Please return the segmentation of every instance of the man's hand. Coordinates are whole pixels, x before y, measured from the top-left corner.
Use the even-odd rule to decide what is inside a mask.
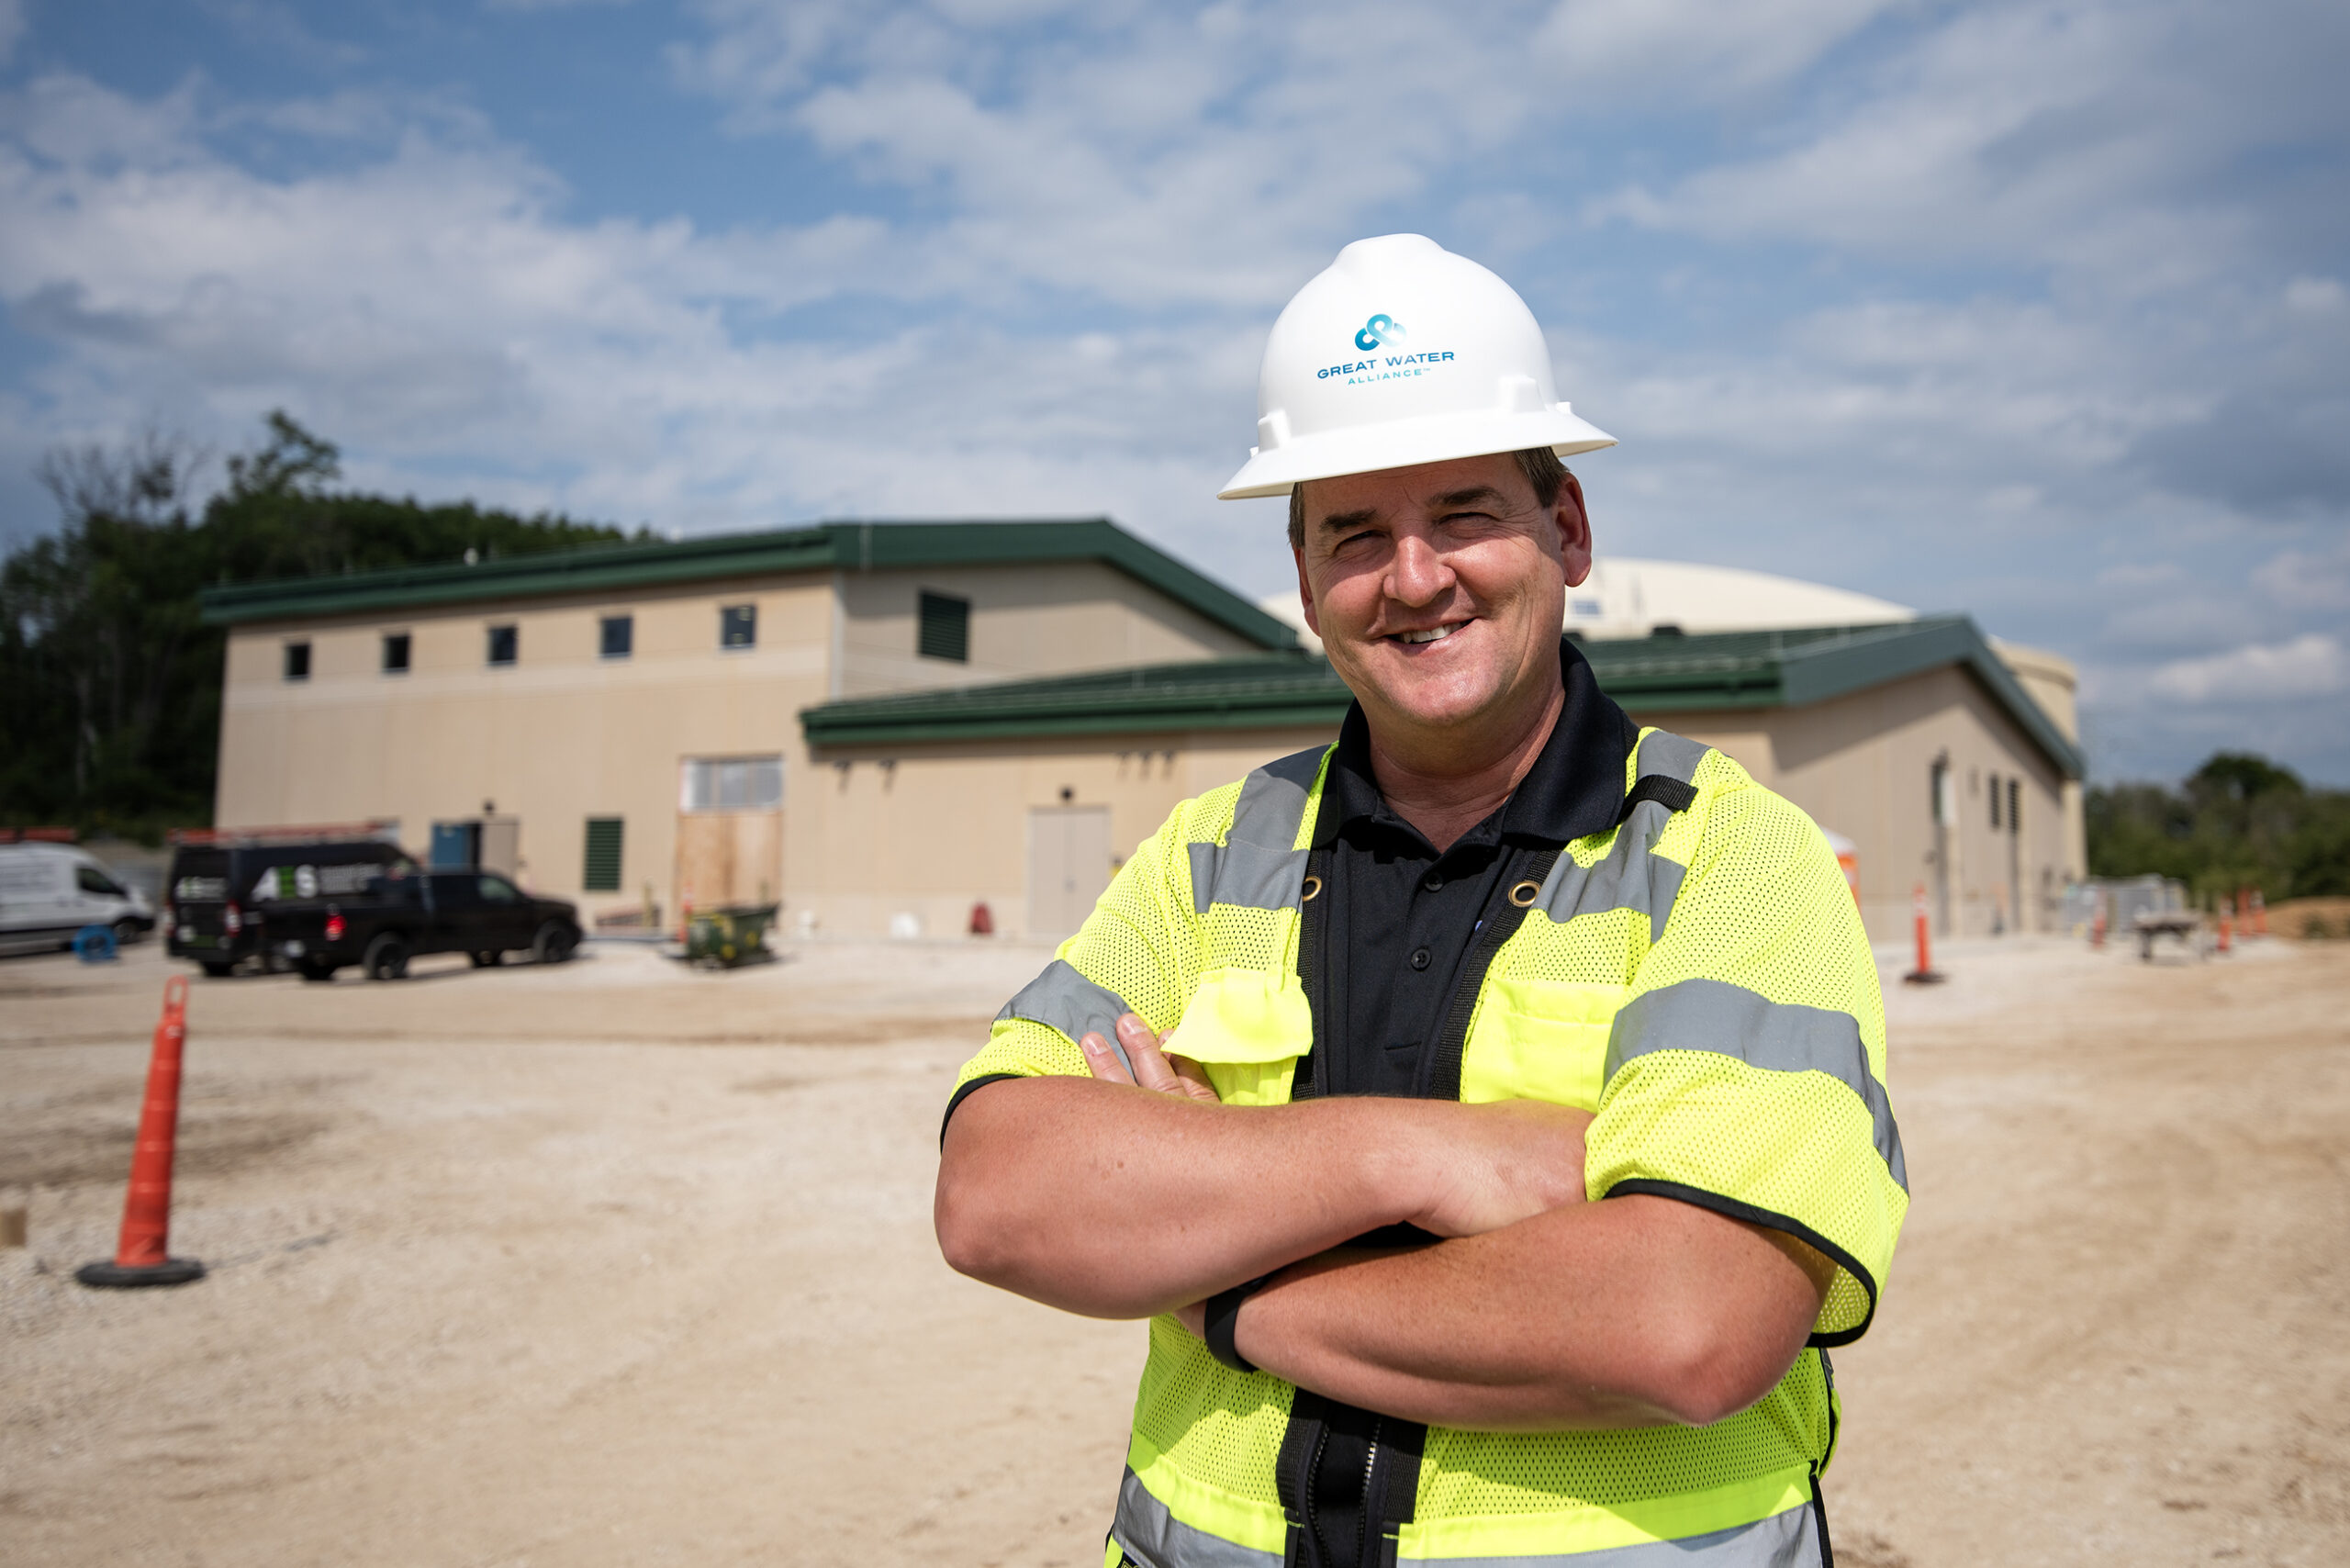
[[[1119,1017],[1115,1026],[1119,1040],[1134,1068],[1130,1074],[1108,1042],[1099,1032],[1087,1033],[1079,1043],[1091,1076],[1100,1081],[1127,1084],[1211,1103],[1221,1102],[1200,1064],[1178,1056],[1170,1059],[1162,1050],[1167,1035],[1153,1034],[1146,1021],[1131,1012]]]
[[[1449,1237],[1482,1234],[1583,1199],[1584,1134],[1592,1114],[1531,1100],[1460,1107],[1459,1117],[1448,1117],[1421,1156],[1426,1204],[1410,1221],[1438,1236]],[[1210,1103],[1221,1103],[1200,1064],[1164,1053],[1165,1035],[1154,1034],[1146,1021],[1130,1012],[1114,1025],[1133,1071],[1127,1070],[1101,1033],[1088,1033],[1079,1043],[1093,1078]]]
[[[1526,1099],[1451,1107],[1438,1137],[1423,1144],[1428,1165],[1421,1189],[1428,1194],[1424,1207],[1409,1218],[1421,1228],[1445,1238],[1481,1235],[1584,1200],[1585,1133],[1594,1117],[1587,1112]]]

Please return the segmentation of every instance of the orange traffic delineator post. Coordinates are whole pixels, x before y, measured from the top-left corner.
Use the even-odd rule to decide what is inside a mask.
[[[1916,984],[1941,983],[1948,977],[1933,969],[1930,961],[1928,906],[1925,889],[1920,883],[1916,890],[1913,902],[1917,963],[1916,969],[1903,977],[1906,983]]]
[[[2104,889],[2097,889],[2093,896],[2093,915],[2090,932],[2090,945],[2092,949],[2100,950],[2104,947],[2107,932],[2107,900]]]
[[[76,1271],[76,1279],[88,1287],[119,1287],[177,1284],[201,1279],[207,1271],[201,1261],[168,1256],[169,1215],[185,1030],[186,977],[173,975],[165,986],[162,1014],[154,1036],[145,1098],[131,1165],[123,1222],[115,1260],[89,1263]]]
[[[2231,952],[2232,918],[2236,902],[2232,897],[2218,901],[2218,918],[2217,951],[2225,954]]]

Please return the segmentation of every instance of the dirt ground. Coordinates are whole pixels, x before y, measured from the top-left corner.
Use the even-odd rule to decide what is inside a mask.
[[[0,1194],[30,1203],[30,1248],[0,1251],[0,1559],[25,1564],[1097,1563],[1143,1339],[1139,1326],[1075,1321],[956,1278],[937,1260],[927,1220],[938,1117],[953,1070],[1043,950],[975,944],[797,946],[783,964],[723,975],[682,972],[646,948],[596,943],[575,966],[475,972],[433,964],[406,985],[195,982],[173,1249],[211,1265],[208,1280],[173,1292],[96,1293],[71,1282],[73,1266],[110,1254],[163,962],[151,943],[103,968],[49,958],[0,961]],[[2350,1562],[2350,944],[2255,943],[2210,963],[2017,938],[1942,949],[1951,984],[1894,992],[1894,1093],[1918,1196],[1874,1332],[1836,1359],[1848,1417],[1829,1501],[1844,1568],[2051,1563]]]

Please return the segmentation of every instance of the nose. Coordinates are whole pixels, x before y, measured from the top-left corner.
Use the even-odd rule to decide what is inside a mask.
[[[1416,607],[1431,603],[1452,588],[1456,576],[1426,536],[1416,532],[1404,533],[1397,541],[1386,585],[1388,597],[1402,604]]]

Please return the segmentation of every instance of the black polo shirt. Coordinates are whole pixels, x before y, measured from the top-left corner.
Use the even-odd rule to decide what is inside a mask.
[[[1385,803],[1373,778],[1366,719],[1358,702],[1346,716],[1316,824],[1315,843],[1330,850],[1326,941],[1328,1011],[1313,1070],[1317,1093],[1416,1097],[1429,1094],[1428,1070],[1475,935],[1499,910],[1534,857],[1615,824],[1624,799],[1626,761],[1639,729],[1599,689],[1588,664],[1571,641],[1561,638],[1560,654],[1566,697],[1562,710],[1535,764],[1508,800],[1442,854]]]

